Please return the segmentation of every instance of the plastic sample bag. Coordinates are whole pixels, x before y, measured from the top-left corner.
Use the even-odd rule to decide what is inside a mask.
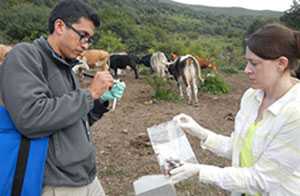
[[[175,164],[175,167],[179,166],[181,161],[182,162],[198,163],[194,153],[188,140],[185,134],[179,126],[177,126],[176,122],[171,120],[151,127],[147,129],[148,134],[154,151],[156,155],[162,172],[166,174],[166,167],[170,167],[170,163]],[[169,162],[173,159],[174,161]]]

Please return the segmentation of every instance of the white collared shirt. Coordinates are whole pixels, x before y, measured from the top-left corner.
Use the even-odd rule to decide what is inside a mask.
[[[243,139],[250,124],[254,122],[257,116],[258,109],[262,101],[264,93],[260,90],[248,89],[243,96],[241,102],[240,109],[236,116],[234,130],[230,137],[220,135],[210,132],[206,140],[202,143],[202,147],[210,150],[221,156],[232,159],[232,166],[223,168],[213,166],[203,165],[201,167],[199,178],[201,182],[215,184],[226,190],[233,191],[231,196],[243,193],[255,194],[257,192],[262,193],[263,196],[300,196],[300,84],[297,83],[283,96],[271,105],[264,111],[262,120],[260,125],[257,129],[253,141],[253,147],[252,151],[254,158],[254,166],[249,168],[243,168],[239,167],[239,157]]]

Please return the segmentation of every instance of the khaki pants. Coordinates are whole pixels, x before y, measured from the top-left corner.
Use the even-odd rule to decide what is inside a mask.
[[[91,183],[85,186],[79,187],[61,187],[45,186],[43,190],[42,196],[105,196],[105,194],[101,184],[100,183],[97,177],[96,177],[94,181]]]

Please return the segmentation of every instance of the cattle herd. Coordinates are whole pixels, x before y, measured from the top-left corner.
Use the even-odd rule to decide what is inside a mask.
[[[104,50],[98,49],[91,49],[83,52],[78,58],[78,64],[73,67],[73,71],[82,79],[87,70],[92,69],[101,71],[106,70],[111,70],[114,77],[118,77],[118,69],[125,69],[129,66],[134,72],[136,80],[139,78],[138,65],[142,64],[150,69],[152,74],[153,73],[162,78],[173,78],[176,80],[180,95],[183,97],[183,87],[186,87],[185,91],[187,95],[189,104],[193,103],[193,96],[194,98],[194,103],[198,102],[197,94],[198,92],[198,81],[204,81],[201,75],[201,69],[208,68],[216,72],[218,68],[217,65],[212,63],[208,60],[197,56],[187,55],[181,56],[175,53],[172,53],[169,60],[163,52],[157,52],[145,55],[140,58],[138,56],[124,52],[118,53],[110,53]],[[0,44],[0,64],[4,61],[7,54],[14,46]]]

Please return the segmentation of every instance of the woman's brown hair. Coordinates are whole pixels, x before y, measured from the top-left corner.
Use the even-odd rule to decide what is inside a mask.
[[[273,24],[268,24],[259,29],[248,37],[246,40],[246,44],[249,49],[254,53],[261,58],[269,60],[274,60],[282,56],[288,58],[289,62],[289,69],[294,70],[297,65],[297,61],[300,57],[300,32],[291,29],[280,24],[275,23]]]

